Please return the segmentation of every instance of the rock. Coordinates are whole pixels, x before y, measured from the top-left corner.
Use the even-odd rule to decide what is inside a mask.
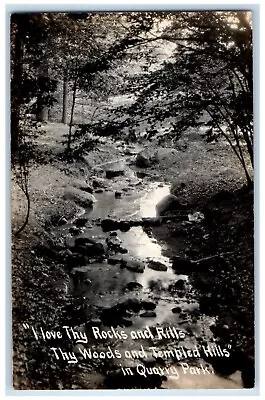
[[[91,239],[81,237],[75,240],[75,244],[73,248],[73,251],[90,257],[97,256],[101,255],[105,253],[105,249],[102,243],[98,243]]]
[[[142,285],[140,283],[136,282],[129,282],[124,288],[124,289],[129,291],[138,290],[142,289]]]
[[[117,256],[110,256],[107,261],[108,263],[108,264],[112,265],[116,265],[121,263],[122,262],[122,258]]]
[[[79,246],[86,245],[88,243],[95,243],[95,241],[93,241],[93,240],[86,237],[81,237],[76,239],[75,240],[75,246]]]
[[[124,314],[124,308],[119,304],[117,304],[117,305],[110,308],[108,308],[104,309],[101,313],[101,320],[104,325],[109,326],[118,327],[116,326],[121,326],[121,319]]]
[[[106,177],[107,179],[111,179],[115,177],[117,177],[123,175],[124,175],[124,170],[107,170],[106,173]]]
[[[87,265],[87,258],[83,255],[77,253],[75,254],[69,255],[66,260],[67,267],[70,269],[80,266],[83,266]]]
[[[137,313],[138,312],[139,312],[142,307],[142,305],[141,301],[137,298],[132,298],[125,300],[121,305],[122,307],[125,311],[130,310]]]
[[[185,280],[181,279],[180,279],[172,284],[170,284],[168,288],[169,292],[181,291],[185,290],[185,284],[186,284]]]
[[[149,268],[157,271],[167,271],[167,266],[161,262],[153,260],[149,262],[148,265]]]
[[[238,370],[241,370],[244,364],[242,359],[242,355],[238,352],[236,351],[232,351],[231,350],[229,358],[221,357],[216,357],[208,358],[208,359],[215,371],[217,373],[223,376],[228,376],[234,373]]]
[[[156,304],[150,301],[142,301],[141,304],[141,308],[145,309],[146,310],[154,310],[156,308]]]
[[[180,279],[176,281],[174,285],[176,287],[174,288],[181,289],[185,288],[186,281],[182,279]]]
[[[191,260],[187,257],[178,256],[174,256],[173,258],[172,267],[173,270],[181,274],[189,274],[195,271],[196,271],[197,264]]]
[[[126,318],[132,315],[132,313],[138,313],[141,309],[141,301],[137,298],[129,298],[122,303],[118,303],[118,304],[112,307],[103,310],[101,314],[101,319],[104,325],[116,327],[117,326],[130,326],[132,325],[131,321]]]
[[[148,367],[154,367],[157,362],[157,359],[155,357],[151,356],[147,356],[147,358],[143,358],[143,360],[142,360],[144,364]]]
[[[91,225],[88,220],[87,218],[77,218],[74,222],[74,224],[78,227],[84,227],[90,225],[91,228]]]
[[[122,194],[122,192],[116,191],[115,192],[115,198],[121,198]]]
[[[101,178],[98,178],[94,179],[92,183],[94,188],[102,188],[100,189],[104,188],[103,189],[106,187],[106,183],[105,179]]]
[[[148,168],[151,166],[152,162],[152,160],[153,154],[147,151],[148,150],[144,150],[137,154],[135,162],[135,165],[140,168]]]
[[[153,149],[146,147],[146,148],[139,152],[136,157],[135,161],[135,165],[140,168],[149,168],[150,166],[158,161],[156,155],[157,151]]]
[[[146,172],[141,171],[137,171],[136,174],[137,178],[143,179],[144,178],[148,175]]]
[[[161,147],[157,149],[155,156],[160,165],[168,165],[170,166],[179,159],[179,153],[176,149],[172,148],[163,148]]]
[[[123,253],[124,249],[121,245],[122,241],[116,236],[114,237],[110,237],[106,239],[106,243],[109,249],[114,251],[115,252],[119,252]]]
[[[96,193],[103,193],[104,191],[104,189],[98,188],[100,189],[96,189],[95,192]]]
[[[156,212],[158,216],[162,216],[171,211],[175,211],[183,209],[184,207],[176,196],[169,194],[160,201],[156,206]]]
[[[114,237],[118,235],[118,233],[114,231],[115,232],[111,232],[110,235],[112,237]]]
[[[132,321],[126,318],[121,318],[121,319],[120,323],[121,321],[122,326],[127,327],[133,326],[131,325],[133,324]]]
[[[138,273],[143,273],[145,268],[145,264],[141,261],[136,259],[132,259],[127,261],[125,267],[129,270]]]
[[[128,253],[128,250],[126,248],[121,247],[120,246],[119,253],[124,254]]]
[[[82,231],[81,229],[73,226],[74,227],[70,227],[69,229],[69,233],[74,236],[79,235]]]
[[[102,321],[98,318],[92,318],[91,320],[87,321],[86,326],[89,327],[94,326],[98,326],[102,325]]]
[[[67,219],[64,217],[62,217],[58,220],[57,225],[60,226],[64,225],[68,223]]]
[[[121,221],[118,226],[119,226],[120,231],[125,232],[129,231],[131,227],[131,226],[128,222],[122,221]]]
[[[147,311],[142,313],[141,312],[140,317],[145,318],[154,318],[156,317],[156,313],[153,311]]]
[[[102,165],[101,164],[101,169],[106,172],[105,173],[106,178],[109,179],[120,176],[124,175],[126,166],[126,164],[124,160],[116,160],[118,161],[109,162]]]
[[[162,280],[160,279],[156,279],[158,280],[150,280],[149,283],[149,288],[153,291],[158,291],[158,292],[162,290],[163,286]]]
[[[58,254],[59,254],[59,257],[65,261],[66,261],[69,256],[72,256],[72,252],[68,249],[63,249],[65,250],[60,250]]]
[[[103,219],[101,222],[101,226],[103,231],[106,232],[119,229],[119,222],[108,218],[107,219]]]
[[[182,311],[180,307],[175,307],[170,311],[173,311],[171,312],[175,314],[176,313],[181,313],[181,311]]]
[[[86,184],[87,185],[82,185],[78,188],[81,190],[91,194],[93,193],[93,189],[90,185]]]
[[[143,219],[142,217],[141,225],[145,227],[149,227],[158,226],[161,224],[160,218],[156,217],[144,217]]]
[[[80,180],[75,180],[73,183],[73,187],[75,187],[75,188],[80,190],[91,194],[93,193],[93,189],[92,186],[90,186],[87,182]]]
[[[63,197],[66,200],[75,202],[77,205],[86,208],[91,208],[96,201],[95,197],[92,194],[82,191],[79,189],[73,187],[71,188],[66,188]]]

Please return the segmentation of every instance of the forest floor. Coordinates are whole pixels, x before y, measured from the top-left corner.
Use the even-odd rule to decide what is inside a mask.
[[[229,363],[210,361],[218,375],[228,376],[239,370],[245,387],[253,387],[254,331],[254,236],[253,192],[244,186],[244,177],[239,164],[225,143],[205,144],[201,137],[193,131],[179,141],[173,151],[170,144],[160,146],[155,161],[145,168],[135,166],[135,155],[141,150],[149,154],[158,150],[158,145],[149,143],[127,144],[121,141],[104,140],[82,160],[69,163],[62,157],[66,128],[63,124],[49,123],[43,127],[44,132],[37,141],[37,155],[30,169],[29,190],[31,205],[29,223],[20,235],[12,237],[12,293],[13,305],[12,314],[13,336],[13,384],[15,389],[86,389],[115,387],[102,378],[108,373],[107,366],[92,362],[84,364],[80,363],[51,362],[51,347],[61,346],[58,337],[48,341],[34,340],[33,331],[22,325],[27,324],[39,332],[41,327],[51,331],[60,331],[62,326],[88,326],[88,317],[96,323],[98,316],[88,312],[90,297],[86,303],[83,297],[68,291],[73,282],[66,265],[69,258],[69,235],[62,234],[60,227],[77,229],[73,221],[83,213],[85,201],[93,201],[93,195],[104,196],[106,192],[113,193],[114,203],[112,218],[117,218],[119,204],[131,204],[129,199],[143,196],[154,183],[170,186],[171,192],[178,197],[191,215],[195,212],[203,212],[204,219],[197,223],[175,219],[173,209],[164,223],[142,229],[160,245],[164,256],[171,260],[178,256],[193,262],[203,259],[202,263],[194,263],[201,268],[191,268],[186,272],[199,304],[199,315],[192,315],[196,318],[214,317],[215,322],[211,327],[216,343],[222,345],[229,343],[233,349]],[[22,225],[26,210],[26,202],[12,175],[12,233]],[[129,382],[127,388],[148,387],[179,388],[196,386],[191,383],[175,385],[168,379],[168,385],[161,381]],[[116,172],[122,170],[121,175],[106,179],[106,165]],[[89,279],[104,279],[104,270],[99,277],[95,271],[98,259]],[[239,388],[230,381],[217,382],[217,386]],[[154,290],[146,296],[152,300],[162,295]],[[72,340],[65,340],[64,349],[72,349]],[[95,228],[101,222],[99,217],[90,221]],[[121,271],[116,270],[117,280],[122,281]],[[112,295],[110,303],[117,300],[117,292]],[[96,308],[102,310],[107,305],[99,303]],[[174,306],[178,303],[173,293]],[[205,382],[206,387],[217,387]],[[105,265],[101,263],[99,267],[100,272]],[[84,314],[84,302],[87,308]],[[187,326],[191,330],[191,321]],[[157,299],[157,310],[160,303]]]

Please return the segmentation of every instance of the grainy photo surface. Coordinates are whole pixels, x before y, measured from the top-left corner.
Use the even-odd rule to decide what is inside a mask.
[[[244,11],[175,12],[41,13],[12,13],[10,27],[12,243],[12,307],[13,387],[18,390],[141,389],[241,389],[255,387],[254,330],[253,130],[252,13]]]

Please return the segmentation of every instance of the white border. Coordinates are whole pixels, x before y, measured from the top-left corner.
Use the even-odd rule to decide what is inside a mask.
[[[144,1],[136,0],[132,3],[126,3],[122,1],[116,1],[114,2],[98,0],[94,2],[88,1],[80,1],[75,5],[68,1],[57,1],[55,5],[53,1],[48,1],[45,3],[28,0],[26,4],[9,2],[1,3],[0,35],[1,41],[1,49],[2,61],[5,56],[5,12],[4,5],[11,5],[16,8],[26,7],[41,11],[41,7],[46,10],[51,9],[58,10],[67,9],[75,7],[76,11],[82,8],[91,8],[89,7],[104,9],[119,8],[135,9],[139,7],[147,9],[156,8],[166,9],[172,6],[172,8],[181,5],[193,5],[206,8],[215,8],[228,6],[249,6],[260,5],[260,71],[265,71],[264,54],[264,44],[262,38],[265,38],[264,26],[265,24],[265,5],[262,1],[256,1],[253,3],[246,1],[225,1],[214,3],[206,0],[202,2],[194,0],[192,1],[178,1],[166,0],[164,4],[159,1]],[[260,151],[260,163],[259,174],[256,175],[255,203],[256,209],[256,221],[258,228],[255,233],[260,237],[260,273],[259,280],[261,283],[265,282],[262,278],[264,275],[264,255],[262,251],[262,238],[264,238],[263,224],[264,218],[263,204],[265,204],[264,187],[261,176],[264,169],[264,157],[262,153],[264,150],[264,122],[261,114],[265,112],[264,103],[264,77],[262,73],[260,75],[260,129],[259,146],[260,150],[256,148],[256,157]],[[8,105],[4,96],[1,96],[2,103],[0,108],[2,129],[1,132],[4,139],[0,147],[1,173],[0,187],[7,187],[8,183],[6,179],[8,175],[9,165],[9,160],[6,156],[6,150],[8,147],[8,141],[4,134],[6,129],[5,124]],[[2,220],[1,241],[1,254],[9,258],[9,252],[7,232],[5,227],[6,211],[9,207],[8,198],[2,195],[0,208]],[[57,392],[27,392],[28,396],[22,391],[15,395],[7,397],[16,399],[18,394],[22,395],[26,398],[39,398],[40,395],[47,395],[52,398],[57,398],[60,394],[70,398],[80,398],[75,390],[68,393],[64,391],[54,395]],[[263,319],[257,315],[258,321],[261,327],[259,352],[261,361],[260,376],[265,377],[263,365],[264,345],[262,339],[265,333],[263,329]],[[234,397],[229,391],[221,390],[218,395],[216,392],[198,391],[191,396],[182,397],[186,399],[196,396],[216,396],[214,395]],[[6,280],[2,279],[3,290],[0,291],[3,296],[1,303],[4,312],[0,315],[5,315],[5,303],[6,295],[10,293],[10,286],[6,284]],[[0,62],[1,74],[1,88],[5,88],[8,77],[5,62]],[[4,350],[7,346],[3,346],[3,355],[1,358],[1,380],[4,376],[5,368]],[[5,342],[5,331],[3,327],[0,331],[1,344]],[[121,396],[118,390],[108,396],[126,398],[125,393]],[[0,387],[3,397],[5,397],[5,381],[2,381]],[[264,290],[261,286],[260,295],[260,304],[263,304]],[[151,396],[155,397],[163,395],[163,391],[159,390]],[[236,397],[245,397],[241,390],[232,392],[240,396]],[[181,398],[178,394],[179,390],[164,397],[172,398],[172,395],[176,395]],[[264,392],[264,386],[261,380],[260,391],[260,397]],[[97,399],[105,392],[97,391],[95,398]],[[94,398],[89,391],[81,391],[87,396]],[[256,308],[259,313],[259,299],[256,297]],[[137,391],[141,395],[148,395],[148,391]],[[132,398],[136,392],[128,392],[128,397]],[[6,260],[3,258],[2,268],[6,271],[5,264]],[[256,292],[258,292],[259,282],[256,281]],[[251,398],[255,398],[255,396],[247,396]],[[256,251],[258,250],[256,241]],[[164,391],[167,395],[169,391]],[[10,341],[10,337],[6,338]]]

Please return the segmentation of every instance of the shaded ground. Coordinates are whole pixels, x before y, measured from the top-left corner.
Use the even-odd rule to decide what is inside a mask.
[[[66,129],[61,124],[49,124],[38,145],[40,158],[31,169],[30,190],[32,205],[29,224],[20,236],[13,239],[12,252],[13,258],[12,271],[14,363],[14,387],[18,389],[67,389],[115,387],[115,379],[120,382],[118,370],[114,367],[115,376],[111,376],[112,387],[104,378],[109,372],[109,363],[94,361],[74,365],[58,362],[51,363],[51,344],[57,347],[61,341],[55,340],[42,346],[31,338],[22,325],[26,322],[37,327],[44,326],[48,329],[59,330],[64,324],[76,327],[89,326],[89,321],[98,321],[102,304],[106,307],[106,297],[109,306],[123,300],[118,290],[130,277],[114,265],[111,274],[105,264],[92,264],[89,280],[99,281],[104,278],[110,287],[103,289],[102,298],[97,288],[87,290],[86,302],[81,294],[71,290],[73,283],[66,265],[67,256],[65,252],[69,247],[68,236],[63,234],[64,230],[71,228],[74,217],[83,212],[83,205],[90,195],[89,191],[93,186],[93,194],[108,199],[107,208],[113,201],[112,218],[119,218],[119,204],[125,204],[128,197],[128,207],[133,209],[131,200],[143,196],[150,186],[150,182],[160,181],[172,184],[172,192],[188,205],[187,212],[202,211],[206,218],[198,223],[168,218],[158,227],[144,227],[145,232],[152,238],[152,234],[161,243],[168,258],[187,256],[192,261],[203,259],[196,269],[185,270],[194,291],[187,291],[187,301],[199,300],[199,315],[194,315],[197,324],[200,318],[214,317],[216,322],[212,324],[213,336],[220,345],[231,343],[234,352],[228,363],[212,363],[217,372],[225,376],[241,370],[245,387],[253,386],[253,300],[253,193],[240,189],[244,181],[240,168],[224,144],[206,145],[192,131],[184,143],[180,143],[177,151],[169,157],[167,148],[160,152],[160,158],[148,168],[135,168],[134,156],[144,145],[132,146],[113,142],[103,143],[80,162],[68,164],[60,158],[62,148],[61,141]],[[13,184],[12,195],[12,226],[14,231],[22,224],[24,203],[20,191]],[[141,382],[128,382],[127,387],[183,387],[190,384],[179,381],[174,385],[170,379],[164,382],[156,380]],[[106,166],[102,165],[113,160],[125,164],[124,175],[105,180]],[[153,289],[144,293],[142,298],[160,305],[163,292]],[[87,229],[87,235],[91,237],[93,231],[98,236],[97,222],[107,216],[102,214],[89,217],[93,227]],[[166,302],[178,304],[180,293],[170,293]],[[89,293],[95,290],[98,304],[90,307]],[[74,349],[71,340],[63,342],[65,351]],[[128,318],[136,324],[140,317],[131,314]],[[226,383],[217,380],[213,385],[231,387]],[[118,235],[128,244],[127,234]],[[216,197],[211,197],[224,189],[228,191]],[[188,319],[185,314],[181,320]],[[92,185],[96,180],[97,188]],[[117,200],[121,195],[122,203]],[[103,201],[101,210],[105,210]]]

